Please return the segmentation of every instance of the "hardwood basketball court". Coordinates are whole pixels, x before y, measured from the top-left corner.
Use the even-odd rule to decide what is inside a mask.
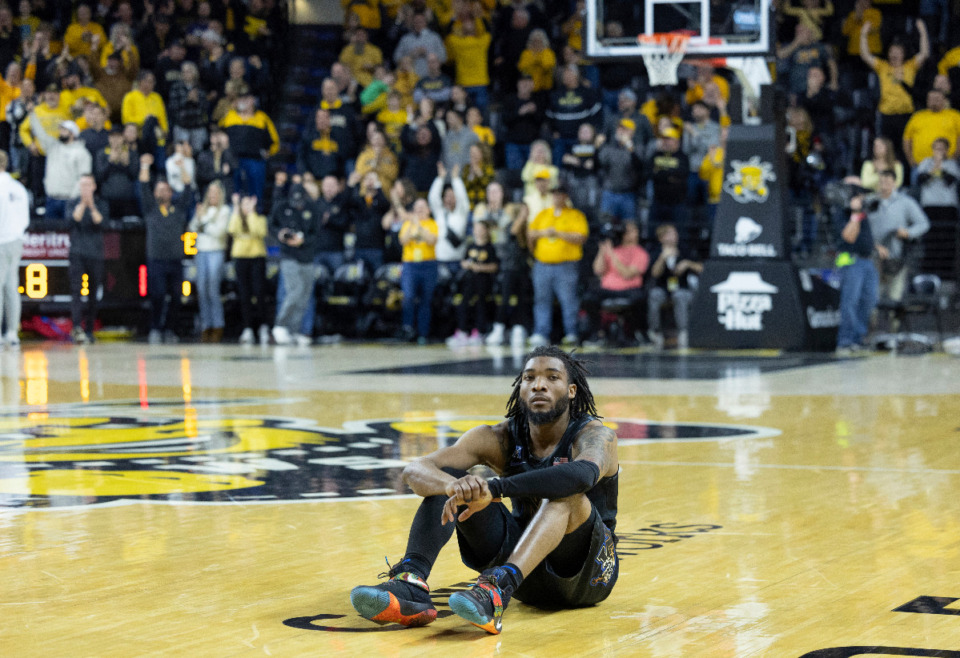
[[[297,348],[100,343],[87,348],[29,343],[0,353],[0,500],[1,656],[62,656],[583,655],[680,656],[960,656],[960,515],[956,512],[960,477],[960,360],[941,355],[913,357],[882,355],[850,360],[814,355],[621,352],[584,353],[594,361],[590,380],[600,411],[621,437],[620,580],[606,603],[587,609],[547,613],[515,602],[506,610],[503,634],[491,637],[449,614],[445,599],[476,576],[459,562],[455,541],[445,549],[430,579],[442,618],[427,628],[380,627],[357,616],[348,602],[352,586],[377,583],[377,574],[401,556],[416,503],[398,479],[402,466],[479,422],[497,422],[523,358],[506,350],[364,345]]]

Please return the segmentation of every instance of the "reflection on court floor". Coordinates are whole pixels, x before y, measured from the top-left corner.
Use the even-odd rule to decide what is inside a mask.
[[[84,349],[28,345],[0,353],[0,567],[4,590],[0,654],[20,656],[178,655],[479,654],[682,656],[815,656],[896,655],[957,656],[960,645],[960,548],[956,498],[960,461],[954,446],[960,433],[960,361],[940,356],[839,360],[805,355],[594,353],[590,380],[601,412],[620,437],[619,581],[609,600],[593,608],[552,612],[512,603],[501,636],[488,636],[451,615],[445,601],[476,575],[460,563],[455,541],[443,551],[430,580],[440,613],[436,623],[420,629],[376,625],[355,615],[347,595],[354,585],[375,583],[385,561],[400,557],[417,500],[399,481],[403,464],[450,442],[475,424],[498,422],[522,358],[511,354],[374,346],[298,349],[100,344]]]

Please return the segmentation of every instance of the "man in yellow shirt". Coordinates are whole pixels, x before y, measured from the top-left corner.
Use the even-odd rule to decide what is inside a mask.
[[[93,87],[81,86],[79,70],[71,68],[61,78],[60,102],[73,117],[82,113],[87,100],[107,109],[107,102],[99,90]]]
[[[35,108],[36,117],[41,122],[43,130],[52,137],[56,138],[59,134],[59,129],[61,122],[70,119],[69,114],[60,102],[60,92],[55,84],[50,84],[43,92],[40,103]],[[30,119],[28,116],[19,127],[19,135],[23,144],[35,155],[44,156],[45,152],[42,147],[33,137],[31,133]]]
[[[99,45],[107,42],[107,38],[102,26],[95,22],[91,22],[91,7],[86,4],[78,4],[76,11],[76,21],[70,24],[67,28],[64,35],[64,45],[68,50],[69,55],[75,58],[81,56],[99,56],[97,52]]]
[[[927,94],[927,108],[913,113],[904,130],[903,139],[903,149],[910,167],[914,169],[921,161],[933,155],[933,143],[939,138],[947,139],[949,144],[948,156],[952,158],[955,154],[957,142],[960,137],[960,112],[949,107],[945,94],[940,89],[931,89]]]
[[[471,100],[472,104],[479,108],[485,114],[489,103],[488,92],[490,81],[487,63],[492,36],[489,32],[477,33],[477,25],[475,21],[463,21],[460,34],[452,33],[445,39],[448,56],[455,62],[456,76],[456,83],[464,88]]]
[[[869,52],[878,56],[882,51],[881,28],[883,18],[881,11],[873,7],[870,0],[856,0],[854,8],[845,18],[841,28],[841,34],[847,38],[846,55],[860,57],[860,34],[865,23],[870,25],[867,38]]]
[[[124,96],[121,108],[121,121],[124,125],[132,123],[140,128],[141,153],[148,153],[154,155],[157,162],[164,162],[159,156],[158,149],[165,145],[169,128],[166,110],[162,97],[154,90],[156,82],[154,74],[147,70],[143,70],[139,75],[137,88],[130,91]]]
[[[589,232],[587,221],[583,213],[570,205],[568,191],[563,182],[554,189],[554,205],[539,212],[529,223],[527,229],[528,246],[534,258],[532,274],[534,293],[534,332],[529,341],[533,347],[549,344],[553,319],[552,311],[554,294],[560,303],[564,329],[563,344],[567,346],[575,345],[578,341],[576,324],[579,307],[578,287],[579,277],[579,264],[583,256],[583,247]]]
[[[7,66],[5,74],[0,80],[0,122],[6,122],[6,109],[9,104],[20,96],[21,92],[20,87],[23,78],[20,64],[16,62],[10,62]]]
[[[346,66],[361,87],[367,87],[373,80],[373,73],[377,66],[383,64],[383,55],[381,50],[376,46],[368,42],[368,36],[366,30],[357,28],[351,38],[351,42],[341,50],[339,61]]]

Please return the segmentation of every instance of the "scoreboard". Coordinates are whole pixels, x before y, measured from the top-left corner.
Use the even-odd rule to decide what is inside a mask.
[[[25,236],[19,271],[19,290],[25,315],[36,314],[61,314],[68,311],[71,298],[69,271],[70,235],[65,231],[32,225]],[[86,274],[81,282],[81,295],[96,294],[102,309],[138,309],[143,307],[147,297],[147,269],[145,253],[145,230],[142,223],[131,224],[112,220],[104,231],[104,277],[100,290],[90,290],[85,283]],[[185,274],[194,272],[192,257],[195,253],[195,233],[185,233],[181,238],[184,246]],[[190,276],[185,276],[183,290],[185,298],[191,295]]]

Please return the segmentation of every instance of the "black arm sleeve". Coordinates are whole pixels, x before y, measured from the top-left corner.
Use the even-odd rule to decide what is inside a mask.
[[[578,460],[504,478],[490,480],[488,484],[493,498],[526,496],[539,498],[554,499],[562,498],[590,490],[600,479],[599,467],[591,461]]]

